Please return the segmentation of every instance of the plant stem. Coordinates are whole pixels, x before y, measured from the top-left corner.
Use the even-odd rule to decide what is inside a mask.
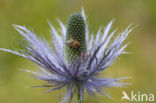
[[[78,103],[82,103],[80,93],[80,88],[78,87],[77,95],[78,97]]]

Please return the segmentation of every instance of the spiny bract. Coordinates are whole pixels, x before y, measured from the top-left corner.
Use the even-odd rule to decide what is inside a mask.
[[[78,103],[82,103],[83,96],[85,89],[88,94],[96,94],[101,93],[109,97],[103,90],[102,88],[117,87],[121,87],[128,84],[126,83],[122,83],[118,80],[128,79],[124,77],[120,78],[100,78],[99,73],[107,68],[113,64],[114,60],[116,60],[119,55],[126,53],[124,50],[128,44],[123,44],[123,42],[132,30],[131,25],[126,28],[123,32],[119,33],[112,39],[113,35],[116,33],[116,29],[110,33],[110,31],[113,21],[110,22],[106,27],[102,33],[101,31],[101,27],[98,31],[95,37],[93,33],[90,38],[89,32],[84,11],[82,8],[82,13],[73,13],[69,20],[66,28],[60,20],[59,21],[61,28],[61,32],[56,31],[56,29],[49,23],[51,29],[51,33],[53,44],[53,50],[48,43],[43,37],[41,38],[37,37],[34,33],[27,29],[25,26],[13,25],[16,30],[25,38],[25,41],[21,41],[21,45],[26,49],[15,51],[9,49],[5,49],[1,48],[0,50],[6,51],[20,56],[30,60],[36,64],[40,68],[36,71],[24,70],[33,74],[33,77],[47,82],[47,85],[37,86],[38,87],[51,87],[46,92],[57,90],[62,88],[66,88],[67,92],[62,101],[62,103],[66,103],[67,101],[72,99],[75,94],[78,94]],[[73,57],[76,56],[76,60],[75,57]]]

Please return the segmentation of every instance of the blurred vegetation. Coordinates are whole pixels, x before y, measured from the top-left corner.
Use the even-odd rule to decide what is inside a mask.
[[[131,23],[135,25],[139,25],[129,36],[127,41],[131,42],[126,50],[132,53],[129,55],[124,55],[120,56],[121,60],[117,62],[102,73],[104,74],[101,75],[111,77],[115,75],[118,77],[127,76],[133,77],[131,79],[123,81],[126,82],[133,83],[127,88],[120,88],[106,89],[106,92],[115,99],[112,100],[104,96],[97,96],[97,98],[91,98],[85,95],[85,103],[105,103],[119,103],[122,95],[122,91],[124,90],[128,92],[132,91],[144,93],[156,93],[156,41],[156,0],[0,0],[0,48],[19,48],[17,41],[14,39],[22,39],[22,38],[17,31],[13,29],[12,24],[26,25],[26,27],[29,27],[35,31],[39,36],[41,32],[49,41],[49,31],[50,29],[46,21],[48,18],[56,28],[58,28],[57,17],[61,19],[65,24],[71,12],[80,11],[82,6],[84,7],[88,18],[89,27],[90,31],[96,33],[99,27],[107,24],[111,20],[115,17],[115,22],[112,28],[116,28],[120,31]],[[46,94],[38,94],[43,91],[43,89],[33,88],[26,88],[26,87],[35,85],[42,84],[41,82],[27,76],[30,74],[17,70],[20,69],[28,69],[37,68],[34,64],[29,61],[15,55],[2,52],[0,52],[0,103],[58,103],[59,101],[58,95],[62,91],[57,91]]]

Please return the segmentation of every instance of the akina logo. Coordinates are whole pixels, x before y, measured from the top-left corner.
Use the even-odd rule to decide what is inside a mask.
[[[121,99],[121,101],[126,101],[124,100],[133,101],[136,103],[137,102],[145,102],[143,103],[147,102],[145,103],[155,101],[154,96],[154,94],[147,94],[139,92],[137,92],[131,91],[128,95],[125,91],[121,92],[123,93],[123,95]]]

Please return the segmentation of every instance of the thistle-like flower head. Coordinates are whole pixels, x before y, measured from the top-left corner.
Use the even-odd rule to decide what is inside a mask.
[[[14,25],[13,24],[14,28],[26,39],[23,41],[21,41],[21,45],[25,48],[23,50],[15,51],[9,49],[5,49],[1,48],[0,50],[6,51],[20,56],[30,60],[35,63],[39,67],[37,71],[24,70],[31,73],[32,73],[33,77],[47,82],[47,85],[37,86],[38,87],[51,87],[46,92],[57,90],[62,88],[66,88],[67,92],[64,97],[61,103],[65,103],[70,99],[71,100],[74,94],[78,94],[79,103],[83,103],[82,102],[84,91],[87,91],[88,95],[101,93],[109,97],[111,97],[105,93],[102,88],[117,87],[121,87],[128,84],[126,83],[121,83],[120,80],[126,79],[125,77],[117,78],[104,78],[99,76],[99,73],[107,68],[112,65],[114,61],[118,58],[119,55],[126,53],[124,50],[128,44],[122,44],[128,35],[132,30],[131,25],[126,28],[123,32],[119,33],[115,36],[113,36],[116,32],[116,30],[110,32],[113,21],[112,21],[104,28],[104,32],[101,32],[101,27],[98,31],[96,35],[89,35],[88,25],[87,25],[85,13],[84,13],[83,8],[81,13],[74,13],[70,16],[66,27],[59,19],[59,21],[61,28],[61,32],[58,32],[49,22],[52,31],[50,31],[53,43],[52,42],[53,47],[51,48],[47,41],[43,38],[38,37],[32,32],[24,26]]]
[[[78,58],[81,54],[86,52],[86,46],[85,33],[86,35],[85,25],[86,25],[83,17],[82,14],[78,13],[73,13],[69,18],[67,25],[66,37],[65,52],[67,60],[67,62],[74,61],[72,60],[78,59],[77,56]]]

